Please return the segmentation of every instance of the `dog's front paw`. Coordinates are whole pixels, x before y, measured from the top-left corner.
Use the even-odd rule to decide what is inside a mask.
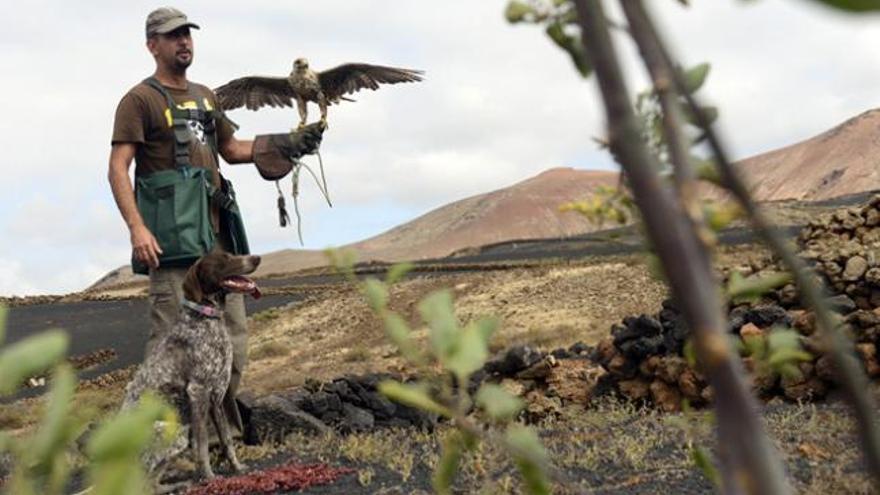
[[[241,473],[247,470],[248,466],[245,464],[237,460],[236,459],[233,463],[232,461],[232,467],[233,471],[237,473]]]
[[[216,476],[212,469],[209,467],[207,468],[203,468],[200,472],[200,479],[204,481],[213,480]]]

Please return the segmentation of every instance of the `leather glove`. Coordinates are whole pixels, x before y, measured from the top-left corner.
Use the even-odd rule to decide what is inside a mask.
[[[267,180],[277,180],[288,174],[293,168],[293,161],[307,154],[314,154],[320,145],[325,127],[322,123],[317,122],[290,133],[270,134],[256,136],[254,141],[253,160],[261,176]]]

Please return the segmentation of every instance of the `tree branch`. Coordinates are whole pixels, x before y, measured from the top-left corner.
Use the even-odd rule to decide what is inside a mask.
[[[603,10],[598,0],[575,0],[584,48],[595,70],[606,109],[612,152],[628,174],[636,201],[642,213],[648,235],[662,262],[669,285],[695,338],[696,347],[710,383],[715,389],[715,407],[719,428],[719,442],[726,493],[788,493],[788,489],[777,457],[765,435],[757,411],[757,403],[744,385],[742,365],[738,358],[734,359],[726,333],[726,325],[717,285],[712,275],[709,256],[689,219],[659,179],[657,163],[642,141],[639,124],[632,108],[629,96],[608,30]]]
[[[656,29],[649,23],[645,29],[655,41],[656,46],[660,49],[664,65],[672,70],[675,84],[683,95],[696,118],[697,124],[704,132],[718,164],[724,185],[734,196],[749,216],[755,229],[793,275],[803,303],[814,310],[825,347],[829,350],[841,385],[849,402],[853,408],[860,433],[859,437],[865,454],[868,468],[876,482],[880,484],[880,430],[874,418],[875,404],[869,393],[867,377],[854,355],[851,342],[838,331],[836,322],[825,301],[821,289],[812,272],[788,245],[786,240],[774,227],[751,197],[749,191],[733,166],[708,117],[693,95],[681,91],[685,84],[683,74],[676,70],[671,56],[664,46]],[[637,9],[644,11],[639,0],[622,0],[625,7],[629,4],[638,5]]]

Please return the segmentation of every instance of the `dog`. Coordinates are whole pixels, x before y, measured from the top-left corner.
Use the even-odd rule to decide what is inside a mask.
[[[244,275],[254,272],[260,262],[259,256],[238,256],[215,250],[197,260],[187,271],[183,283],[183,299],[177,321],[166,335],[162,337],[126,388],[122,409],[133,406],[146,390],[153,390],[179,410],[183,423],[188,418],[190,432],[184,427],[170,447],[149,450],[144,457],[145,468],[157,484],[168,461],[185,450],[190,437],[198,473],[201,479],[209,479],[215,476],[210,464],[208,418],[212,419],[223,451],[234,471],[241,472],[245,467],[237,458],[233,445],[229,426],[222,407],[223,399],[230,382],[233,348],[223,318],[224,295],[229,292],[247,293],[258,299],[260,294],[256,284]],[[171,487],[159,486],[161,491],[172,491]]]

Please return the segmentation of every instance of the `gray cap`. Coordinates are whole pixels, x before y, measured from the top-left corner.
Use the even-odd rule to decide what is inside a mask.
[[[162,7],[153,11],[147,16],[146,25],[146,34],[147,38],[157,34],[166,34],[182,27],[189,27],[199,29],[199,26],[189,21],[184,13],[179,10],[172,7]]]

